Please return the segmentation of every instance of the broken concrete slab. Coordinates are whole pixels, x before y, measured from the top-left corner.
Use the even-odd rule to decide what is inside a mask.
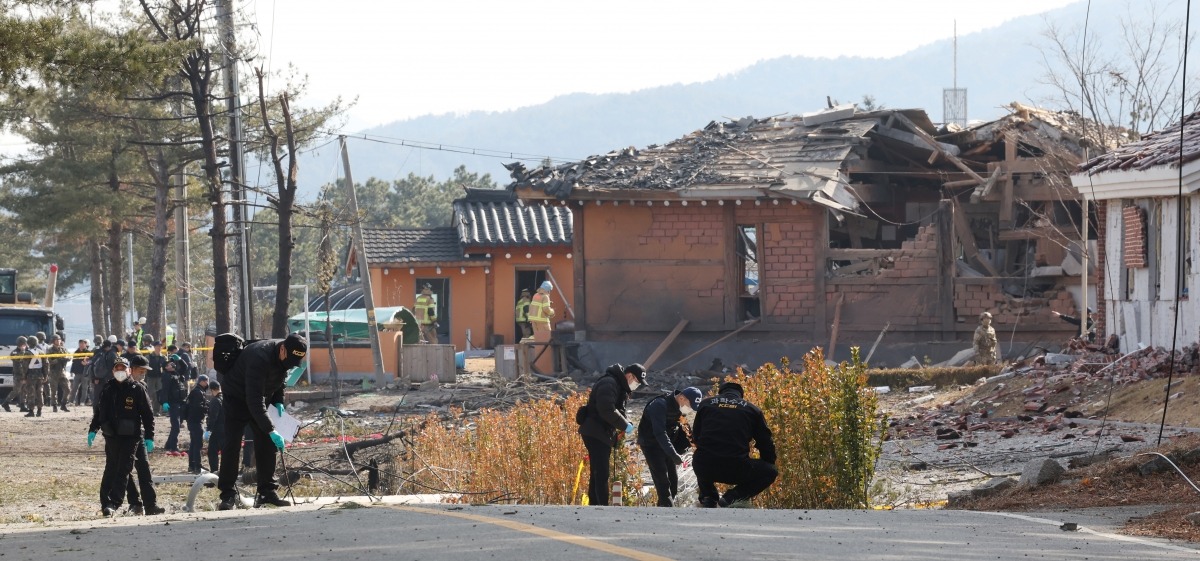
[[[1071,364],[1077,359],[1076,355],[1056,353],[1048,353],[1044,356],[1044,360],[1047,365],[1054,365]]]
[[[949,367],[955,367],[964,365],[975,357],[975,351],[972,347],[958,352],[950,359],[941,363],[936,366]]]
[[[1172,470],[1171,462],[1160,456],[1155,456],[1153,459],[1138,466],[1138,473],[1143,476],[1147,476]]]
[[[921,368],[921,362],[914,356],[907,361],[900,365],[899,368],[914,369]]]
[[[1032,460],[1026,464],[1019,479],[1018,484],[1022,486],[1038,486],[1057,481],[1066,471],[1057,461],[1049,458],[1042,458]]]

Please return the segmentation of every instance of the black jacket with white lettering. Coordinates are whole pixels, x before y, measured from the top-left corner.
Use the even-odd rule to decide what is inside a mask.
[[[728,390],[719,395],[703,401],[696,414],[692,434],[696,447],[696,454],[717,457],[732,457],[743,458],[748,456],[751,440],[759,451],[761,459],[773,464],[776,460],[776,452],[771,432],[760,409],[742,398],[736,390]]]

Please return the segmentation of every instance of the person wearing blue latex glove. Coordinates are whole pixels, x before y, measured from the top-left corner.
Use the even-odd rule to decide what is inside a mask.
[[[87,436],[87,441],[88,447],[92,447],[97,433],[93,431],[94,432],[89,432]]]
[[[273,405],[278,413],[283,414],[284,393],[288,371],[302,363],[308,350],[308,341],[300,334],[291,334],[287,338],[257,341],[244,345],[233,360],[219,372],[223,398],[224,430],[218,484],[221,499],[218,510],[231,510],[238,504],[237,482],[245,430],[249,429],[253,439],[255,467],[258,474],[255,505],[291,506],[278,495],[278,482],[275,476],[278,456],[284,445],[283,438],[276,430],[268,411]],[[217,338],[224,342],[235,336],[221,334]]]
[[[588,494],[589,505],[608,506],[610,497],[609,485],[610,471],[610,460],[613,447],[618,444],[621,430],[625,430],[627,435],[634,429],[626,411],[626,402],[634,390],[646,382],[646,370],[639,363],[623,367],[617,363],[607,368],[605,375],[594,384],[590,392],[587,405],[577,414],[576,419],[580,423],[579,432],[587,450],[590,464]]]
[[[154,449],[154,441],[151,439],[144,439],[144,444],[147,454],[152,453]]]
[[[162,409],[163,413],[169,413],[170,411],[170,407],[169,403],[163,403],[162,405]]]
[[[105,382],[97,396],[92,418],[89,427],[89,440],[94,439],[94,433],[101,432],[105,438],[105,467],[100,486],[101,511],[110,514],[121,505],[124,500],[134,467],[137,452],[143,444],[149,449],[153,447],[154,429],[154,414],[145,386],[130,377],[130,360],[123,357],[116,357],[112,369],[112,378]]]
[[[205,431],[203,434],[203,440],[207,443],[210,439],[211,435],[211,431]]]

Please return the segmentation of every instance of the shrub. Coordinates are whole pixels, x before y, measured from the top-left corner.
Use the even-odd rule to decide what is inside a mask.
[[[762,409],[776,445],[780,475],[776,482],[754,501],[757,505],[770,508],[864,508],[868,506],[869,486],[881,447],[881,437],[886,421],[878,413],[876,395],[866,384],[865,365],[861,362],[858,349],[852,349],[852,360],[835,366],[826,366],[821,348],[815,348],[803,357],[800,371],[793,371],[787,358],[781,360],[780,365],[765,364],[752,375],[739,370],[738,374],[725,378],[743,385],[746,399]]]
[[[410,477],[417,483],[411,486],[415,492],[428,492],[432,489],[471,494],[464,500],[475,502],[496,499],[512,500],[529,504],[570,504],[580,461],[587,455],[582,441],[575,431],[574,413],[587,399],[586,392],[562,398],[521,402],[508,411],[484,409],[467,423],[460,411],[452,411],[455,421],[442,423],[438,417],[431,416],[423,429],[414,439],[415,458],[409,460],[415,471]],[[584,474],[580,492],[586,490],[586,472]]]

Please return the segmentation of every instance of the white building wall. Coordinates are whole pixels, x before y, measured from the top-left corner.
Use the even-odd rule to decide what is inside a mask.
[[[1131,352],[1141,343],[1154,347],[1171,348],[1176,324],[1178,328],[1176,343],[1177,349],[1200,341],[1200,256],[1200,195],[1190,194],[1188,213],[1190,217],[1186,234],[1190,241],[1186,249],[1191,261],[1191,271],[1187,274],[1189,294],[1184,298],[1177,298],[1176,279],[1177,236],[1179,231],[1178,216],[1178,202],[1175,198],[1110,200],[1106,218],[1107,254],[1105,299],[1106,303],[1107,334],[1117,334],[1120,338],[1122,352]],[[1148,217],[1148,226],[1156,231],[1147,232],[1149,239],[1148,257],[1158,264],[1132,270],[1128,277],[1128,295],[1122,291],[1122,278],[1126,271],[1123,265],[1122,245],[1124,229],[1121,207],[1128,201],[1158,215]]]

